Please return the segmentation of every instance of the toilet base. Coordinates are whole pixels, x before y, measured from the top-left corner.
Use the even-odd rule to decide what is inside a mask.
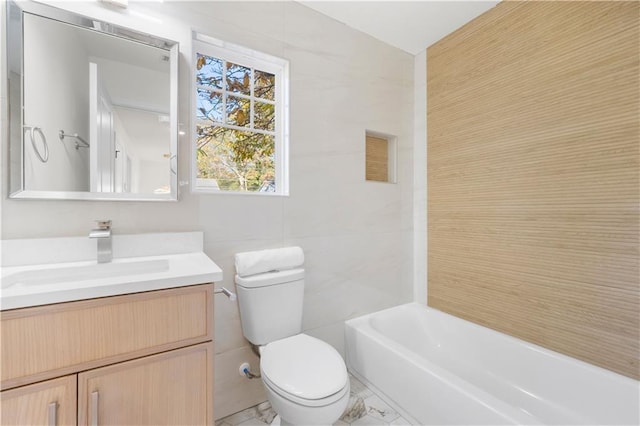
[[[292,424],[282,420],[280,416],[281,415],[277,415],[272,421],[270,424],[272,426],[297,426]],[[333,426],[331,425],[325,425],[328,426]]]
[[[312,407],[305,406],[301,406],[291,401],[285,399],[275,392],[263,381],[267,396],[271,404],[274,411],[278,414],[271,424],[283,426],[310,426],[308,425],[328,426],[337,421],[347,407],[350,395],[350,386],[349,381],[343,391],[343,396],[329,405]],[[282,419],[284,413],[286,420]]]

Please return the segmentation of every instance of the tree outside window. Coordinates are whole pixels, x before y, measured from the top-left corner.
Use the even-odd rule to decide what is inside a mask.
[[[277,187],[276,141],[279,121],[277,103],[277,77],[275,73],[262,70],[258,67],[241,64],[224,58],[198,52],[195,56],[196,102],[195,121],[196,141],[196,177],[199,182],[209,182],[208,186],[224,191],[257,192],[275,192]]]

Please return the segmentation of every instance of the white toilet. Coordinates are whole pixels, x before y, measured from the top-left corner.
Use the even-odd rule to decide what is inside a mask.
[[[320,340],[302,333],[302,318],[304,287],[304,268],[291,269],[259,273],[243,277],[236,274],[236,284],[243,334],[250,342],[259,347],[260,357],[260,371],[269,401],[280,418],[280,425],[331,425],[341,416],[348,404],[350,391],[349,379],[343,359],[333,347]],[[236,257],[236,267],[238,270],[238,257]]]

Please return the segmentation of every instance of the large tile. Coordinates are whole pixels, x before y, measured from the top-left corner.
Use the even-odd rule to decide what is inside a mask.
[[[305,282],[304,329],[313,329],[391,306],[411,301],[411,287],[409,281],[402,281],[411,274],[410,233],[389,233],[385,234],[354,235],[338,237],[322,237],[287,240],[288,243],[301,246],[305,251],[305,267],[307,271]]]
[[[199,205],[200,217],[204,219],[208,241],[271,239],[282,237],[283,218],[282,211],[284,198],[275,196],[215,194],[201,197]]]
[[[291,181],[291,190],[292,196],[284,201],[284,233],[287,238],[296,238],[343,235],[357,233],[380,233],[393,232],[412,229],[411,211],[403,207],[403,198],[411,198],[411,193],[404,190],[402,185],[376,182],[367,182],[364,178],[364,133],[357,138],[362,140],[362,146],[350,153],[329,154],[320,159],[313,155],[297,159],[291,175],[297,178]],[[332,174],[326,175],[325,170],[330,170]]]
[[[214,299],[214,316],[215,320],[214,331],[214,337],[216,344],[216,353],[221,353],[249,345],[248,341],[244,338],[241,325],[241,321],[237,301],[233,301],[221,294],[217,294]],[[227,286],[228,289],[235,292],[235,286]]]
[[[214,410],[215,416],[219,419],[266,401],[266,396],[261,379],[248,379],[239,375],[239,366],[244,362],[249,362],[254,370],[259,371],[259,360],[248,346],[215,355]],[[257,408],[252,415],[248,415],[241,420],[236,418],[224,420],[233,426],[259,414]]]
[[[367,409],[368,416],[375,418],[384,423],[387,423],[396,419],[401,416],[397,412],[386,403],[377,395],[372,395],[364,400],[365,405]]]
[[[366,407],[363,398],[357,395],[352,392],[346,409],[343,414],[340,418],[340,420],[347,424],[350,424],[363,417],[367,416]]]
[[[373,391],[370,389],[363,383],[354,376],[350,374],[350,384],[351,390],[350,388],[351,393],[362,398],[363,400],[373,395]]]
[[[304,333],[324,341],[328,343],[338,351],[343,358],[345,358],[344,324],[345,322],[341,321],[336,323],[312,329],[303,330]]]
[[[231,426],[236,426],[240,424],[249,420],[254,420],[257,415],[257,411],[256,407],[251,407],[228,416],[219,421],[227,424]]]
[[[362,417],[350,424],[356,426],[365,425],[380,426],[384,426],[388,425],[388,423],[377,418],[369,415]]]
[[[286,28],[285,33],[288,40],[295,40],[295,44],[291,43],[295,48],[311,53],[314,58],[328,58],[340,65],[339,73],[348,73],[354,77],[366,75],[376,75],[382,69],[389,70],[393,67],[378,58],[371,58],[368,52],[374,48],[391,61],[401,62],[411,58],[406,53],[393,48],[362,33],[353,30],[346,25],[332,19],[328,19],[319,13],[294,2],[289,2],[289,7],[285,8],[286,20]],[[316,71],[321,78],[323,68],[317,68]]]
[[[257,414],[256,418],[261,421],[267,424],[271,424],[277,415],[273,409],[270,402],[266,401],[256,406]]]
[[[238,424],[237,426],[263,426],[269,424],[257,418],[253,418],[251,419],[250,419]]]

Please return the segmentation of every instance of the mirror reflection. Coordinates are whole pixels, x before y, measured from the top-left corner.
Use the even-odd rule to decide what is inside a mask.
[[[101,199],[109,199],[109,194],[124,195],[124,199],[161,199],[165,196],[175,200],[175,151],[177,127],[172,96],[172,52],[170,47],[162,48],[99,31],[105,23],[83,19],[94,25],[92,29],[33,14],[25,11],[22,15],[22,75],[23,79],[22,98],[22,186],[12,197],[26,193],[43,194],[43,198],[76,198],[74,194],[88,192]],[[92,198],[86,195],[78,198]]]

